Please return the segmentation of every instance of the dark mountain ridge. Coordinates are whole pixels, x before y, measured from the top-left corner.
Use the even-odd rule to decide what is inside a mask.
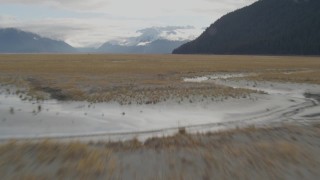
[[[185,44],[173,51],[174,54],[255,54],[290,55],[320,55],[320,0],[259,0],[251,5],[230,13],[222,17],[214,23],[201,35],[195,40]]]
[[[77,51],[73,48],[73,47],[62,41],[53,40],[48,38],[45,38],[33,33],[23,31],[13,28],[3,28],[5,29],[0,29],[0,53],[72,53]]]

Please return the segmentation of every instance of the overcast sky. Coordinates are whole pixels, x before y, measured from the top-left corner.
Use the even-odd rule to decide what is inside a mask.
[[[65,41],[75,47],[96,47],[107,41],[116,40],[125,41],[126,38],[148,34],[149,35],[154,35],[160,38],[177,39],[191,39],[197,37],[207,27],[221,16],[236,9],[252,4],[255,0],[153,0],[0,0],[0,27],[14,27],[40,34],[40,35],[56,39]]]

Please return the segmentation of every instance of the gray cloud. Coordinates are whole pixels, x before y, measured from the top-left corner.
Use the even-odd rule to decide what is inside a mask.
[[[218,0],[204,0],[206,1],[214,3],[229,4],[233,4],[238,5],[250,3],[251,3],[259,0],[222,0],[224,1]]]
[[[17,21],[16,17],[8,15],[0,15],[0,20],[1,22],[0,27],[6,24],[13,23]]]
[[[231,11],[235,10],[242,7],[253,3],[254,2],[259,1],[257,0],[222,0],[224,1],[218,0],[205,0],[203,1],[209,2],[213,5],[208,7],[204,7],[198,8],[200,7],[194,8],[193,8],[190,10],[197,13],[208,14],[224,14]]]
[[[98,46],[104,42],[111,34],[105,33],[105,29],[107,29],[108,25],[99,25],[96,21],[88,19],[85,20],[81,19],[72,18],[58,19],[52,19],[48,18],[39,20],[22,21],[17,18],[8,16],[0,16],[1,23],[0,28],[5,28],[12,27],[31,32],[41,35],[41,36],[51,38],[57,40],[61,40],[65,41],[70,44],[77,47],[90,46]],[[113,28],[114,32],[118,30]]]
[[[142,29],[137,31],[137,32],[142,34],[139,36],[140,40],[145,41],[150,41],[161,38],[166,38],[162,36],[169,35],[177,35],[177,30],[195,29],[195,27],[191,26],[168,26],[164,27],[153,27]]]
[[[140,0],[131,1],[127,0],[29,0],[0,0],[0,5],[8,4],[11,5],[22,4],[27,6],[23,6],[6,10],[5,14],[0,13],[0,27],[14,27],[32,32],[55,39],[63,40],[72,45],[77,47],[92,46],[98,46],[106,41],[115,40],[122,43],[134,43],[147,42],[159,39],[182,40],[194,38],[203,32],[202,27],[208,26],[224,14],[228,12],[249,4],[256,0],[186,0],[164,0],[160,1]],[[21,17],[29,11],[40,9],[41,14],[32,13],[26,17]],[[50,6],[50,12],[46,13],[42,11],[42,7],[47,8]],[[196,26],[169,26],[167,25],[190,24]]]
[[[104,7],[108,4],[108,1],[104,0],[89,0],[91,1],[85,0],[0,0],[0,4],[14,4],[12,3],[19,4],[29,4],[29,5],[33,4],[37,5],[41,4],[45,5],[54,6],[62,8],[66,8],[76,10],[88,10],[93,9],[91,8],[98,9]]]

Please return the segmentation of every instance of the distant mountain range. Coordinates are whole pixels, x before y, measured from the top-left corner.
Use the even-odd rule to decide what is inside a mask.
[[[0,53],[111,53],[118,54],[116,53],[131,54],[171,54],[172,50],[178,47],[187,42],[188,41],[174,41],[163,39],[156,39],[149,42],[140,42],[137,44],[126,45],[116,44],[112,44],[108,42],[104,44],[98,48],[75,48],[64,42],[42,37],[36,34],[28,32],[13,28],[7,28],[3,29],[0,29]]]
[[[0,53],[72,53],[76,52],[75,48],[62,41],[53,40],[48,38],[41,37],[38,35],[33,33],[27,32],[12,28],[8,28],[4,29],[0,29]]]
[[[99,48],[97,50],[98,53],[113,53],[120,54],[118,53],[125,54],[171,54],[172,50],[178,47],[187,42],[188,41],[174,41],[163,39],[159,39],[143,45],[126,45],[112,44],[108,42],[104,44]]]
[[[287,55],[320,55],[320,0],[259,0],[251,5],[230,13],[224,16],[211,25],[202,35],[193,41],[189,42],[174,50],[173,53],[178,54],[254,54]]]

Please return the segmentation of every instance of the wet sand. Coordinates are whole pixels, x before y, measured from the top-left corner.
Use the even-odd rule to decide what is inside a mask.
[[[311,121],[318,118],[318,114],[320,110],[318,95],[320,94],[320,86],[309,84],[262,82],[257,82],[245,80],[235,80],[234,77],[244,77],[244,74],[218,74],[201,77],[187,78],[182,81],[193,81],[194,86],[200,83],[209,83],[221,85],[234,88],[243,88],[263,92],[261,93],[254,93],[241,98],[227,97],[217,98],[213,100],[209,98],[197,97],[192,98],[203,98],[203,100],[190,102],[190,99],[178,102],[174,99],[154,104],[141,104],[121,105],[117,103],[92,103],[77,101],[59,101],[55,100],[35,101],[24,101],[15,94],[8,94],[3,87],[0,96],[0,109],[2,121],[0,121],[0,139],[4,140],[14,138],[32,139],[37,138],[50,138],[98,140],[106,137],[112,140],[123,140],[137,137],[142,140],[154,136],[171,135],[180,127],[184,127],[190,132],[204,132],[251,125],[265,125],[277,122],[294,122],[298,121],[305,122]]]

